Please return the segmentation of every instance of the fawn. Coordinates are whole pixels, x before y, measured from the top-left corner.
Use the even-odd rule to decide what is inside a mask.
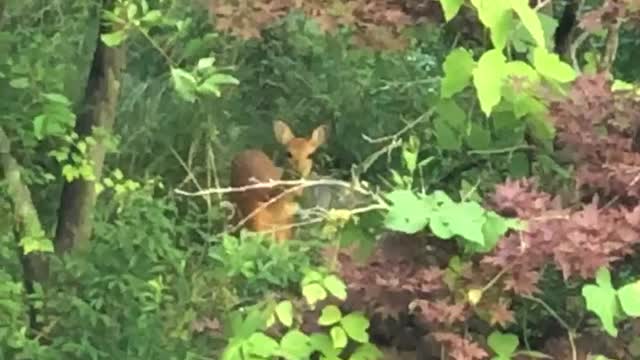
[[[274,201],[273,198],[281,193],[283,188],[256,188],[243,191],[232,192],[230,197],[236,208],[234,224],[246,220],[245,226],[250,230],[257,232],[272,231],[276,240],[280,242],[291,238],[293,230],[290,226],[298,209],[298,205],[293,199],[302,193],[301,189],[287,194]],[[290,168],[303,178],[307,177],[310,173],[314,162],[310,157],[326,140],[328,131],[326,125],[321,125],[314,130],[310,138],[296,137],[287,124],[282,121],[274,121],[273,128],[276,140],[286,148]],[[231,168],[231,187],[242,187],[261,182],[276,181],[281,180],[284,170],[275,166],[272,160],[261,150],[249,149],[239,153],[233,158]]]

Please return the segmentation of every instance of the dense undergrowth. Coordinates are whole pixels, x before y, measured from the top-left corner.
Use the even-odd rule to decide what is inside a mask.
[[[621,1],[540,2],[537,6],[517,0],[487,4],[449,0],[419,2],[353,1],[325,4],[282,0],[251,5],[247,2],[143,1],[120,0],[91,3],[32,0],[0,6],[0,351],[0,359],[378,359],[522,359],[551,357],[555,359],[634,359],[640,357],[640,269],[638,265],[640,160],[636,119],[640,103],[633,60],[638,49],[635,35],[638,7]],[[323,176],[307,183],[307,204],[294,240],[277,245],[265,235],[227,233],[230,211],[226,196],[231,156],[245,147],[259,147],[279,161],[285,158],[272,135],[272,120],[285,119],[300,135],[322,123],[330,125],[329,140],[315,159],[315,172]],[[60,226],[67,226],[70,184],[96,184],[97,203],[83,202],[76,234],[61,236]],[[573,40],[579,50],[554,54],[559,15],[567,4],[582,4]],[[126,53],[126,66],[121,77],[96,79],[96,57]],[[87,106],[104,106],[101,116],[116,119],[112,131],[83,129]],[[91,236],[68,247],[63,240],[77,236],[90,223]],[[88,96],[98,84],[116,84],[97,97]],[[108,153],[103,166],[94,149]],[[107,109],[112,93],[117,94],[112,113]],[[47,270],[40,279],[33,269]]]

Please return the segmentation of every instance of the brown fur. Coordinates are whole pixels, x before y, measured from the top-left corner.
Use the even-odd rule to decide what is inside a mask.
[[[281,121],[275,121],[273,128],[276,140],[286,148],[290,167],[304,178],[310,174],[314,161],[309,157],[326,141],[327,129],[324,125],[315,129],[310,138],[296,137],[287,125]],[[233,158],[231,166],[231,187],[244,187],[259,182],[277,181],[282,179],[283,169],[275,166],[272,160],[263,152],[259,150],[249,149],[239,153]],[[254,232],[272,231],[277,241],[282,241],[292,238],[292,228],[277,230],[273,229],[290,225],[298,208],[295,197],[299,196],[301,192],[290,193],[260,210],[246,222],[245,227]],[[231,193],[231,200],[236,207],[236,215],[233,223],[236,224],[272,198],[282,192],[281,188],[263,188]]]

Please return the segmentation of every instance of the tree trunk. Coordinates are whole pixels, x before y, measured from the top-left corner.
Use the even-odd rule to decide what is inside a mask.
[[[15,230],[18,242],[22,239],[31,239],[39,243],[44,244],[47,240],[39,218],[38,213],[33,203],[30,191],[28,187],[21,179],[22,168],[11,154],[11,144],[9,138],[0,126],[0,168],[3,172],[8,185],[7,192],[13,206],[13,211],[16,221]],[[36,250],[21,257],[22,261],[25,281],[29,283],[33,281],[44,282],[47,277],[47,265],[45,257]]]
[[[82,138],[93,134],[95,129],[100,128],[101,133],[110,134],[114,125],[119,95],[121,76],[125,65],[126,51],[124,45],[111,48],[106,46],[99,38],[100,34],[113,31],[112,29],[101,27],[98,37],[98,42],[95,50],[85,93],[84,110],[78,117],[75,130]],[[95,184],[101,177],[106,148],[102,141],[98,141],[95,145],[88,147],[87,155],[93,165],[93,170],[96,181],[90,181],[78,179],[65,183],[62,192],[55,241],[56,252],[62,253],[79,246],[85,246],[91,236],[93,227],[93,215],[96,199]],[[113,0],[103,0],[103,8],[112,8]]]

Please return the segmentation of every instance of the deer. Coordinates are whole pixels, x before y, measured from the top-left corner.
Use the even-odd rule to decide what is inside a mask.
[[[235,213],[233,223],[238,227],[243,226],[252,232],[270,232],[278,243],[291,239],[293,232],[292,224],[295,216],[299,209],[299,205],[296,200],[302,193],[302,188],[293,191],[284,189],[280,187],[265,187],[261,188],[250,188],[230,193],[231,202],[235,205]],[[313,161],[311,157],[321,145],[326,142],[328,130],[327,125],[321,125],[314,129],[310,137],[296,137],[285,121],[277,120],[273,124],[273,130],[276,141],[286,149],[289,170],[304,179],[310,174],[313,167]],[[233,188],[246,188],[256,184],[272,181],[278,181],[282,179],[285,169],[276,166],[273,161],[263,151],[255,149],[245,149],[234,156],[231,163],[230,184]]]

